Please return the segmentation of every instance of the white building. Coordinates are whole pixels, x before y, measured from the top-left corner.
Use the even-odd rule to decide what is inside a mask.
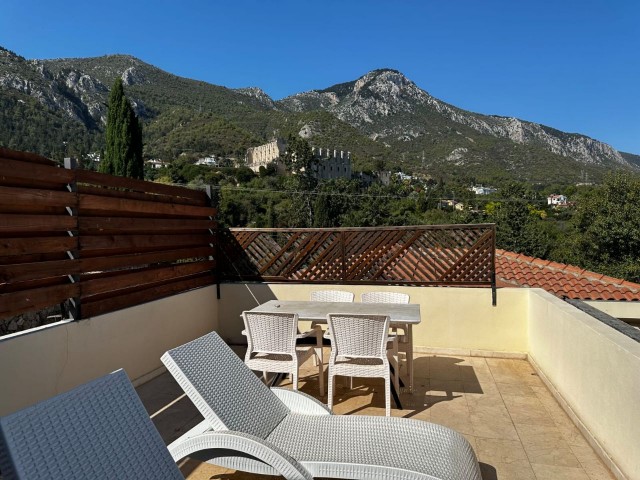
[[[567,206],[568,202],[568,198],[566,196],[559,194],[552,194],[547,197],[548,205],[557,206]]]
[[[474,192],[477,195],[488,195],[497,192],[497,189],[496,189],[492,187],[485,187],[481,185],[479,186],[474,186],[470,187],[470,190]]]
[[[248,149],[245,159],[247,166],[257,173],[261,166],[266,168],[266,166],[275,161],[286,151],[286,142],[282,139],[278,139],[263,145],[253,147]]]
[[[167,166],[167,163],[157,159],[152,159],[145,162],[146,164],[147,165],[154,169],[159,169]]]
[[[215,156],[209,156],[200,159],[196,161],[195,165],[217,166],[218,166],[218,161]]]
[[[318,180],[325,180],[339,178],[345,178],[350,179],[352,172],[350,152],[335,149],[317,148],[313,147],[312,151],[317,163],[314,174]],[[257,173],[261,167],[266,167],[273,162],[277,162],[280,157],[286,150],[286,142],[282,139],[278,139],[263,145],[249,148],[245,158],[247,166]],[[284,172],[284,166],[279,163],[275,163],[279,172]]]
[[[313,148],[312,150],[314,155],[318,161],[316,168],[315,175],[318,180],[324,180],[340,178],[344,178],[351,179],[352,172],[350,152],[326,149],[318,148],[320,149]]]

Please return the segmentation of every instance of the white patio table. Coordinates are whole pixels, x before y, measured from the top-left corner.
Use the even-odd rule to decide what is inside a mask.
[[[412,326],[420,323],[421,319],[419,304],[370,303],[348,302],[287,301],[282,300],[270,300],[250,310],[251,312],[274,313],[297,313],[300,320],[309,320],[319,323],[326,323],[328,313],[356,314],[369,314],[388,315],[390,319],[390,324],[399,323],[408,325],[407,335],[410,347],[407,357],[409,380],[408,390],[413,391],[413,347]]]

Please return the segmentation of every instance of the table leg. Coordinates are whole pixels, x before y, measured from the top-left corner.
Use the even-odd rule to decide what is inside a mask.
[[[413,393],[414,377],[413,352],[413,345],[412,324],[407,324],[408,326],[407,332],[409,345],[408,352],[406,352],[407,358],[407,367],[409,379],[409,391]]]

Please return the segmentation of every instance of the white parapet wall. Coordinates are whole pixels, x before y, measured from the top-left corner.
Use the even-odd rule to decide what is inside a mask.
[[[215,286],[198,289],[81,321],[64,321],[37,329],[0,338],[0,416],[8,414],[120,368],[124,368],[131,380],[136,384],[146,381],[162,371],[161,355],[168,350],[218,328],[216,290]]]
[[[240,334],[243,328],[241,313],[271,299],[290,300],[308,300],[312,291],[326,289],[346,290],[355,294],[355,301],[359,302],[361,293],[374,290],[394,291],[408,293],[411,303],[420,304],[422,321],[414,329],[414,347],[420,351],[466,355],[483,355],[526,356],[527,346],[527,325],[528,291],[524,289],[499,289],[497,306],[492,305],[491,289],[485,288],[457,288],[385,286],[283,284],[225,284],[221,285],[220,315],[220,335],[231,343],[243,343],[247,340]]]
[[[640,479],[640,383],[640,344],[611,327],[542,290],[532,289],[530,294],[528,331],[529,345],[529,359],[586,437],[618,478]]]

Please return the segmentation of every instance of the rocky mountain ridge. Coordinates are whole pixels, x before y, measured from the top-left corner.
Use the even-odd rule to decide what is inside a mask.
[[[514,118],[472,113],[446,103],[432,96],[398,71],[389,69],[374,70],[355,80],[320,90],[300,93],[275,102],[259,87],[232,89],[172,75],[129,55],[114,55],[92,58],[42,60],[28,60],[0,47],[0,101],[5,111],[0,113],[0,145],[32,151],[50,156],[59,150],[48,144],[30,145],[38,135],[17,134],[34,129],[26,125],[11,126],[23,119],[25,110],[50,119],[41,121],[44,125],[66,118],[60,128],[66,131],[85,130],[81,152],[100,149],[110,86],[118,75],[122,78],[137,114],[145,121],[145,151],[147,156],[171,157],[186,151],[203,154],[234,153],[241,158],[246,148],[288,133],[297,133],[311,142],[352,151],[363,169],[383,160],[388,167],[441,171],[458,168],[462,171],[495,172],[521,178],[552,177],[560,172],[570,172],[574,177],[584,168],[597,172],[619,168],[640,170],[636,155],[621,153],[608,145],[583,135],[566,133],[543,125]],[[226,141],[218,141],[215,136],[225,134]]]
[[[303,111],[320,108],[330,111],[343,121],[368,132],[371,138],[383,140],[395,136],[395,140],[406,141],[431,133],[427,126],[418,121],[416,113],[419,106],[429,108],[452,122],[469,127],[479,133],[507,139],[520,144],[537,144],[553,153],[566,157],[570,157],[582,163],[599,165],[616,164],[626,167],[633,166],[617,150],[606,144],[583,135],[566,133],[532,122],[528,122],[512,117],[484,115],[465,111],[436,99],[396,70],[384,69],[370,72],[355,81],[334,86],[324,90],[301,93],[284,99],[276,103],[283,108],[294,111]],[[408,114],[405,120],[389,128],[387,119],[393,115]]]

